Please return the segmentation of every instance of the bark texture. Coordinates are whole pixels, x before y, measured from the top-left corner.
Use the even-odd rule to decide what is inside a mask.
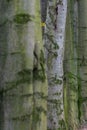
[[[0,74],[1,72],[0,81],[0,116],[1,114],[0,123],[0,129],[3,130],[42,130],[42,129],[46,130],[47,127],[46,122],[46,110],[47,84],[45,70],[45,65],[43,47],[42,41],[41,24],[40,5],[40,1],[38,0],[33,0],[31,3],[31,0],[12,0],[14,1],[6,0],[1,0],[0,3],[0,35],[1,36],[0,43]]]
[[[67,6],[67,0],[59,1],[51,1],[49,0],[48,2],[47,15],[46,24],[46,28],[45,32],[46,38],[45,40],[46,42],[45,46],[47,51],[46,55],[47,57],[47,64],[48,82],[48,87],[49,85],[48,94],[48,129],[50,130],[65,129],[64,113],[63,98],[63,65],[64,51],[64,47],[65,29],[66,22]]]
[[[78,61],[79,70],[78,68],[79,74],[79,78],[80,76],[79,81],[79,110],[80,108],[79,113],[79,118],[81,123],[83,124],[87,124],[87,44],[86,46],[87,42],[87,1],[85,0],[82,1],[80,0],[78,2],[79,6],[78,4],[78,14],[79,12],[78,17],[79,15],[78,19],[79,18],[78,22],[79,20],[79,27],[78,25],[79,31],[78,46],[78,50],[79,62]]]
[[[78,22],[78,10],[77,1],[69,0],[68,1],[68,7],[66,30],[66,39],[65,46],[64,63],[64,72],[65,70],[64,77],[64,103],[65,117],[67,130],[69,129],[72,130],[76,130],[78,126],[78,84],[77,67],[77,51],[78,35],[78,28],[77,30]]]

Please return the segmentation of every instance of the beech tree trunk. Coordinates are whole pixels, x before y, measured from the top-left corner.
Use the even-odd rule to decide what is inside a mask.
[[[42,41],[41,24],[40,5],[40,1],[38,0],[33,0],[32,2],[29,0],[17,0],[9,1],[11,0],[3,1],[1,0],[0,3],[0,35],[1,39],[0,40],[0,74],[1,72],[0,81],[0,97],[1,95],[0,102],[0,129],[3,130],[40,130],[44,129],[45,130],[47,129],[46,112],[47,88],[47,83],[45,71],[45,65],[43,47]]]

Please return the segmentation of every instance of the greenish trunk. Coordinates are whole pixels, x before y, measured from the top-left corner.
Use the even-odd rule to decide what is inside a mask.
[[[1,130],[40,130],[44,128],[44,130],[46,130],[46,103],[47,89],[47,85],[45,71],[45,66],[43,48],[42,39],[40,15],[40,1],[32,0],[34,1],[28,0],[18,0],[14,0],[12,1],[9,0],[5,1],[0,1],[1,6],[0,9],[0,18],[1,20],[0,27],[3,31],[0,31],[1,40],[0,47],[0,74],[1,72],[0,82],[1,86],[0,87],[0,108],[1,106],[0,113],[1,117],[0,118],[0,126]],[[35,125],[36,127],[33,126]]]
[[[78,8],[73,6],[78,6],[74,4],[76,4],[76,1],[70,0],[68,0],[68,11],[67,15],[66,32],[66,36],[65,51],[64,58],[65,56],[64,63],[64,72],[65,70],[64,79],[64,103],[65,117],[67,130],[76,130],[76,129],[78,125],[78,90],[77,73],[77,48],[76,50],[77,42],[77,9],[75,8]],[[75,11],[76,9],[76,13]]]
[[[42,40],[41,25],[41,21],[40,17],[41,19],[40,10],[40,4],[37,3],[41,3],[39,2],[41,1],[37,0],[35,4],[36,5],[35,8],[36,12],[35,17],[36,15],[35,28],[35,54],[36,52],[38,62],[34,64],[34,79],[33,84],[34,84],[33,88],[34,94],[33,101],[34,99],[34,106],[33,121],[33,130],[47,130],[47,118],[46,120],[47,116],[46,118],[47,110],[46,106],[47,98],[47,83],[45,71],[45,62],[44,53]]]
[[[78,3],[79,3],[78,8],[78,14],[79,18],[78,16],[79,20],[78,19],[79,23],[79,27],[78,25],[79,30],[78,47],[78,55],[79,59],[78,66],[79,82],[79,119],[81,124],[87,124],[87,0],[79,0]]]

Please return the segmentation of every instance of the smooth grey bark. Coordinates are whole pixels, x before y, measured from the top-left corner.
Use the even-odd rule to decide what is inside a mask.
[[[1,57],[0,66],[0,70],[1,74],[0,79],[0,96],[1,94],[0,103],[0,107],[1,105],[0,112],[1,118],[0,122],[0,126],[2,130],[42,130],[42,129],[46,130],[47,126],[46,122],[46,112],[47,88],[47,84],[45,70],[45,65],[43,47],[42,41],[41,24],[40,5],[40,1],[32,0],[34,1],[28,0],[15,0],[12,1],[8,0],[7,1],[3,0],[5,1],[0,1],[0,19],[1,17],[0,29],[4,29],[0,31],[0,36],[3,38],[0,38],[0,59]]]
[[[25,129],[27,130],[31,129],[32,125],[32,111],[33,106],[32,97],[26,97],[25,95],[34,93],[33,92],[33,88],[31,82],[33,73],[29,70],[32,70],[33,68],[33,57],[34,41],[33,36],[34,38],[34,23],[31,23],[27,24],[24,18],[24,14],[27,18],[28,14],[28,11],[32,16],[34,13],[34,4],[35,3],[31,4],[33,11],[29,8],[29,11],[27,7],[31,6],[30,5],[29,1],[26,1],[26,3],[19,1],[20,2],[14,1],[1,1],[1,11],[3,15],[3,17],[1,14],[1,20],[4,28],[2,36],[2,38],[6,38],[4,34],[6,29],[6,37],[7,37],[6,41],[2,41],[0,44],[2,47],[1,54],[2,52],[2,60],[3,60],[5,56],[5,61],[3,67],[2,76],[1,85],[0,89],[3,96],[3,118],[2,116],[3,121],[2,122],[3,130],[15,130],[21,129],[21,130]],[[28,78],[30,78],[30,85],[28,82]],[[31,37],[28,33],[32,34],[32,39]],[[6,48],[6,51],[3,52],[3,49]],[[5,10],[4,11],[3,6],[5,6]],[[28,51],[31,50],[31,52]],[[4,62],[2,61],[1,61],[2,63]],[[31,55],[32,57],[29,56]]]

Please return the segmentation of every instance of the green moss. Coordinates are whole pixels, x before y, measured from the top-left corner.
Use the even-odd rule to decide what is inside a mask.
[[[26,69],[24,69],[20,71],[16,74],[16,79],[12,81],[5,82],[5,86],[4,87],[0,92],[0,93],[7,92],[13,89],[19,85],[26,83],[30,84],[32,81],[32,70]]]
[[[1,24],[0,22],[0,27],[5,26],[7,23],[8,21],[9,23],[8,19],[5,19]]]
[[[83,98],[79,99],[82,104],[84,102],[87,101],[87,97],[81,97]]]
[[[42,49],[40,52],[40,63],[46,64],[45,63],[44,53]]]
[[[80,99],[82,99],[81,92],[81,82],[82,81],[78,80],[78,109],[79,107],[78,112],[78,116],[79,122],[81,119],[81,103]]]
[[[68,110],[68,106],[67,93],[67,88],[68,87],[64,86],[63,97],[64,105],[64,109],[65,121],[66,129],[68,130],[68,113],[67,115]]]
[[[17,73],[17,79],[15,83],[17,84],[15,85],[19,85],[25,83],[26,83],[30,84],[32,81],[32,70],[26,69],[24,69],[20,71]]]
[[[38,80],[44,82],[46,78],[45,71],[45,60],[43,51],[41,49],[40,56],[40,61],[39,59],[40,63],[40,68],[42,69],[38,69],[38,67],[35,67],[33,70],[33,78],[34,80]]]
[[[66,130],[65,121],[63,119],[59,121],[60,128],[57,129],[59,130]]]
[[[13,1],[11,0],[7,0],[7,2]]]
[[[48,97],[43,94],[45,93],[41,92],[33,92],[35,93],[22,94],[21,96],[22,98],[27,97],[32,97],[33,96],[38,99],[42,99],[47,100]]]
[[[38,98],[42,99],[47,100],[47,96],[45,96],[43,92],[34,92],[33,95],[37,98]]]
[[[33,113],[33,123],[34,125],[41,121],[41,113],[43,112],[45,115],[47,113],[45,109],[41,106],[37,107],[34,107],[33,111],[32,115]]]
[[[14,17],[13,21],[18,24],[25,24],[29,22],[30,20],[31,22],[31,15],[23,13],[21,14],[16,14]]]
[[[48,128],[47,128],[47,130],[52,130]]]
[[[12,117],[12,120],[16,121],[20,121],[29,120],[31,115],[33,114],[23,114],[25,115],[21,115],[14,117]]]
[[[38,114],[37,109],[36,111],[34,107],[33,114],[33,125],[36,125],[39,121],[40,123],[41,119],[39,113]]]
[[[45,63],[45,60],[43,51],[41,49],[40,56],[40,64],[43,74],[44,76],[45,74],[45,65],[44,67]]]
[[[78,92],[78,88],[76,88],[76,85],[73,80],[70,84],[69,82],[70,86],[70,88],[73,92],[77,93],[75,92]]]
[[[36,80],[44,82],[46,78],[45,73],[41,70],[43,69],[39,70],[36,68],[34,68],[33,71],[33,79]]]
[[[51,101],[51,99],[47,101],[53,104],[60,104],[61,103],[60,100],[56,99],[52,99]]]
[[[28,69],[24,69],[22,70],[17,73],[19,76],[30,75],[31,75],[32,71],[33,70]]]
[[[23,98],[26,97],[24,98],[28,97],[32,97],[34,95],[31,93],[29,94],[22,94],[21,97]]]

